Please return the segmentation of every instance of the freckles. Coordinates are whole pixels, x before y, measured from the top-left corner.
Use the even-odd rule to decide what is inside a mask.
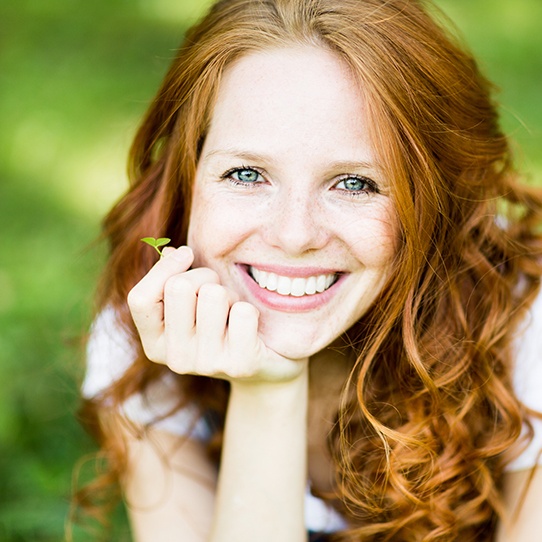
[[[381,209],[381,210],[374,218],[374,228],[380,240],[380,245],[382,249],[386,250],[393,255],[397,250],[399,242],[399,225],[396,213],[394,208],[388,205]]]
[[[366,218],[355,220],[345,225],[347,233],[346,238],[354,256],[367,266],[379,266],[388,264],[391,259],[393,259],[398,247],[398,234],[395,222],[389,215],[387,216],[378,215],[370,218]]]

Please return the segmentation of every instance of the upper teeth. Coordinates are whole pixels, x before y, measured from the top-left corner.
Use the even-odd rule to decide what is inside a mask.
[[[323,292],[331,286],[336,278],[336,274],[324,274],[316,276],[304,277],[288,277],[250,267],[250,273],[259,286],[271,291],[275,291],[279,294],[284,295],[288,295],[300,297],[306,295],[310,295]]]

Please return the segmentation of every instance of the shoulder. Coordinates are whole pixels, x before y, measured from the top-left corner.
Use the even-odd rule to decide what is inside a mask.
[[[153,427],[178,436],[188,436],[200,441],[208,441],[213,433],[207,420],[194,405],[188,404],[179,409],[179,389],[174,373],[167,372],[160,378],[150,383],[144,392],[133,393],[119,407],[121,415],[136,424]],[[86,372],[81,388],[82,395],[87,399],[96,399],[115,384],[135,361],[137,356],[137,349],[126,328],[122,325],[114,308],[107,307],[101,311],[92,324],[87,345]]]
[[[540,391],[542,387],[542,292],[539,292],[534,301],[527,311],[524,319],[516,331],[514,342],[513,384],[516,395],[525,406],[534,411],[542,413],[542,395]],[[533,439],[522,453],[507,466],[507,471],[518,471],[531,468],[541,461],[540,452],[542,448],[542,418],[532,415],[530,419],[534,432]]]
[[[495,542],[530,542],[534,539],[533,534],[539,528],[540,520],[540,503],[542,499],[542,466],[538,468],[508,473],[503,478],[503,502],[505,514],[499,523]]]
[[[87,362],[86,373],[82,388],[83,396],[89,398],[94,397],[101,393],[122,376],[134,361],[137,355],[135,345],[131,342],[128,332],[121,323],[114,308],[108,306],[101,311],[95,319],[90,330],[90,335],[87,345],[86,358]]]
[[[534,301],[527,311],[524,319],[516,331],[514,342],[514,352],[515,356],[514,371],[514,384],[516,391],[524,401],[532,399],[536,399],[540,402],[540,396],[539,389],[533,389],[532,380],[536,380],[536,384],[542,383],[542,292],[539,292]]]

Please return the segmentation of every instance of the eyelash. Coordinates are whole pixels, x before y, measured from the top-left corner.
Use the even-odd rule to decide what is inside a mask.
[[[336,182],[335,188],[353,198],[374,193],[378,194],[380,192],[376,183],[372,179],[359,175],[345,175]],[[248,171],[257,173],[259,177],[262,177],[262,173],[256,167],[242,166],[228,170],[219,177],[223,180],[227,180],[235,186],[241,186],[247,188],[261,184],[261,180],[250,182],[243,181],[233,178],[232,175],[243,171]],[[354,179],[362,182],[368,187],[361,190],[355,191],[344,188],[336,188],[338,184],[346,181],[350,179]]]
[[[352,174],[344,176],[335,184],[335,188],[347,194],[351,197],[359,197],[363,195],[372,194],[376,194],[380,193],[377,184],[371,179],[367,177],[360,175],[356,175]],[[366,188],[359,190],[348,190],[345,188],[337,188],[337,185],[350,179],[360,181],[366,185]]]
[[[257,173],[262,178],[262,173],[257,169],[253,167],[242,166],[240,167],[232,168],[221,175],[220,178],[223,180],[227,180],[231,183],[236,186],[242,186],[248,188],[257,184],[261,184],[261,181],[256,181],[252,183],[239,180],[232,177],[233,174],[238,173],[244,171],[249,171]]]

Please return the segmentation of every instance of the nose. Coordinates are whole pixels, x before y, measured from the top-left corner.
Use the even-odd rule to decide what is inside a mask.
[[[269,244],[278,248],[283,252],[291,256],[297,256],[313,250],[321,249],[328,243],[330,233],[329,228],[326,224],[324,207],[316,195],[307,190],[299,189],[295,190],[285,190],[277,195],[274,201],[272,210],[267,218],[266,231],[266,240]]]

